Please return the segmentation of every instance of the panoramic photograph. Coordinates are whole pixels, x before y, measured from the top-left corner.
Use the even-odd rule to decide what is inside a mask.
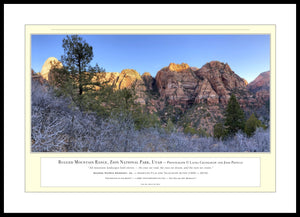
[[[31,34],[31,152],[270,152],[270,35],[266,34],[182,35],[95,35],[60,35]]]

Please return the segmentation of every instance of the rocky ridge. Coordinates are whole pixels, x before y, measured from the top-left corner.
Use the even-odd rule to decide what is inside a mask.
[[[53,57],[49,57],[45,62],[43,65],[42,70],[41,68],[40,74],[42,78],[48,81],[53,79],[53,77],[51,73],[50,74],[51,69],[56,68],[62,68],[63,66],[62,64],[57,58]]]
[[[249,85],[246,80],[240,77],[232,70],[228,64],[217,61],[211,61],[200,68],[192,67],[185,63],[179,64],[171,63],[157,72],[154,79],[150,73],[146,72],[141,76],[136,70],[130,69],[125,69],[120,72],[107,72],[95,73],[92,81],[105,83],[109,85],[113,85],[117,89],[131,88],[134,87],[137,97],[136,101],[146,106],[150,113],[158,113],[162,120],[166,120],[171,117],[173,121],[182,125],[188,124],[193,127],[203,129],[212,134],[214,124],[223,117],[224,110],[232,93],[236,95],[242,108],[249,113],[263,106],[269,98],[269,82],[270,72],[263,73]],[[42,77],[47,80],[51,78],[50,68],[54,65],[62,68],[62,64],[57,59],[49,58],[45,63],[41,72]]]
[[[262,90],[266,90],[269,91],[270,85],[270,71],[267,71],[262,73],[251,82],[247,85],[248,90],[253,92],[255,93]]]
[[[261,73],[256,79],[247,85],[247,89],[251,92],[255,94],[258,101],[263,102],[269,100],[270,96],[270,71],[266,71],[266,72]]]
[[[158,89],[162,98],[165,98],[169,104],[174,105],[180,104],[187,108],[189,105],[203,103],[210,106],[215,105],[226,105],[230,97],[231,93],[235,93],[240,101],[242,107],[246,107],[250,105],[259,106],[255,100],[253,95],[247,89],[247,81],[236,74],[231,69],[228,64],[225,64],[218,61],[212,61],[207,63],[199,69],[194,67],[190,67],[186,64],[176,64],[172,63],[167,67],[165,67],[158,72],[155,78]]]

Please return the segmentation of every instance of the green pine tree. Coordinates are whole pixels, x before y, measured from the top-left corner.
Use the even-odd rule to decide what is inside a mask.
[[[239,130],[244,130],[245,123],[245,119],[244,112],[241,108],[239,104],[235,95],[233,94],[232,94],[229,100],[225,113],[225,121],[224,125],[226,129],[226,135],[228,136],[232,136],[236,134]]]
[[[66,38],[63,39],[63,43],[62,47],[64,48],[64,54],[61,59],[64,66],[71,74],[73,74],[77,75],[78,79],[78,90],[79,95],[82,95],[84,87],[85,84],[86,86],[86,76],[84,72],[86,72],[89,64],[93,58],[93,48],[84,40],[79,36],[78,35],[74,35],[68,36],[67,34]]]
[[[224,138],[226,134],[226,131],[223,124],[222,123],[218,123],[214,125],[214,137],[220,139]]]
[[[259,119],[256,118],[255,114],[252,113],[252,114],[246,122],[245,124],[245,128],[244,130],[248,137],[254,136],[253,135],[254,133],[258,127],[264,127]]]
[[[54,77],[53,85],[57,86],[56,92],[60,95],[66,95],[70,97],[75,105],[79,107],[82,110],[88,110],[92,107],[102,102],[102,100],[98,100],[102,95],[98,93],[95,93],[96,87],[103,87],[104,85],[97,82],[92,82],[92,80],[95,75],[94,73],[88,73],[89,69],[92,72],[101,72],[105,71],[102,67],[101,69],[97,63],[95,67],[90,66],[90,62],[92,61],[93,57],[93,47],[88,44],[83,38],[77,35],[67,35],[62,42],[62,46],[64,50],[64,53],[61,58],[61,62],[63,63],[64,68],[54,68],[51,72]]]

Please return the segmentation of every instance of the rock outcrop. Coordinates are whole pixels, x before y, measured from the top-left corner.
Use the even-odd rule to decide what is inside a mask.
[[[244,89],[246,86],[245,81],[232,71],[229,65],[222,63],[218,61],[213,61],[206,64],[198,70],[194,72],[202,82],[199,82],[199,89],[197,92],[196,103],[202,102],[206,102],[209,104],[216,104],[220,103],[224,105],[229,101],[230,95],[233,90],[240,89]]]
[[[155,88],[156,84],[155,79],[153,78],[149,72],[146,72],[141,76],[143,80],[147,90],[150,91],[154,91],[156,87]]]
[[[252,92],[257,93],[259,91],[264,90],[269,91],[270,87],[270,71],[266,71],[266,72],[261,73],[255,80],[251,82],[247,85],[247,89]]]
[[[155,76],[156,85],[160,94],[161,98],[165,98],[168,102],[168,103],[173,105],[180,104],[187,105],[193,103],[195,98],[195,90],[198,84],[198,80],[199,80],[193,71],[188,64],[183,63],[181,64],[176,64],[172,63],[167,67],[165,67],[157,72],[156,78]]]
[[[220,103],[224,105],[228,102],[232,91],[238,89],[245,89],[246,87],[245,79],[241,78],[232,71],[228,64],[225,64],[218,61],[213,61],[206,64],[199,69],[193,67],[189,67],[186,63],[178,64],[171,63],[168,67],[165,67],[158,72],[155,78],[158,89],[162,98],[166,98],[169,103],[173,105],[179,104],[188,105],[196,103],[206,103],[209,105],[215,105]]]
[[[145,85],[144,81],[140,75],[136,70],[130,69],[125,69],[120,72],[122,73],[114,72],[109,72],[95,73],[95,74],[92,80],[93,82],[97,82],[101,83],[105,85],[112,85],[116,90],[128,88],[134,88],[137,97],[136,102],[143,104],[147,103],[146,102],[146,97],[145,93],[147,89]],[[96,90],[100,88],[101,87],[96,87]]]
[[[139,81],[142,81],[142,79],[140,75],[136,70],[130,69],[123,69],[120,74],[116,80],[115,79],[115,84],[117,89],[121,89],[128,88],[135,84]]]
[[[256,79],[247,85],[247,89],[251,92],[255,94],[255,98],[256,98],[259,104],[263,104],[270,99],[270,71],[266,71],[266,72],[261,73]]]
[[[113,85],[119,76],[121,74],[118,72],[101,72],[97,73],[94,73],[94,76],[93,76],[91,81],[94,83],[96,83],[98,82],[102,84],[109,85]],[[97,91],[98,89],[99,91],[100,87],[96,85],[94,86]],[[86,73],[88,73],[87,71]]]
[[[62,68],[63,66],[61,62],[59,61],[54,57],[49,57],[45,62],[43,65],[42,70],[41,68],[40,74],[44,80],[50,81],[54,78],[53,77],[50,71],[52,70],[50,69],[57,68]]]
[[[242,78],[246,86],[248,85],[248,83],[246,79]]]

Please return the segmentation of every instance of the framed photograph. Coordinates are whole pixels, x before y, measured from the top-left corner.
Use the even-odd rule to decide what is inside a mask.
[[[25,25],[26,77],[26,143],[25,152],[26,192],[275,192],[275,155],[276,151],[275,130],[275,25]]]

